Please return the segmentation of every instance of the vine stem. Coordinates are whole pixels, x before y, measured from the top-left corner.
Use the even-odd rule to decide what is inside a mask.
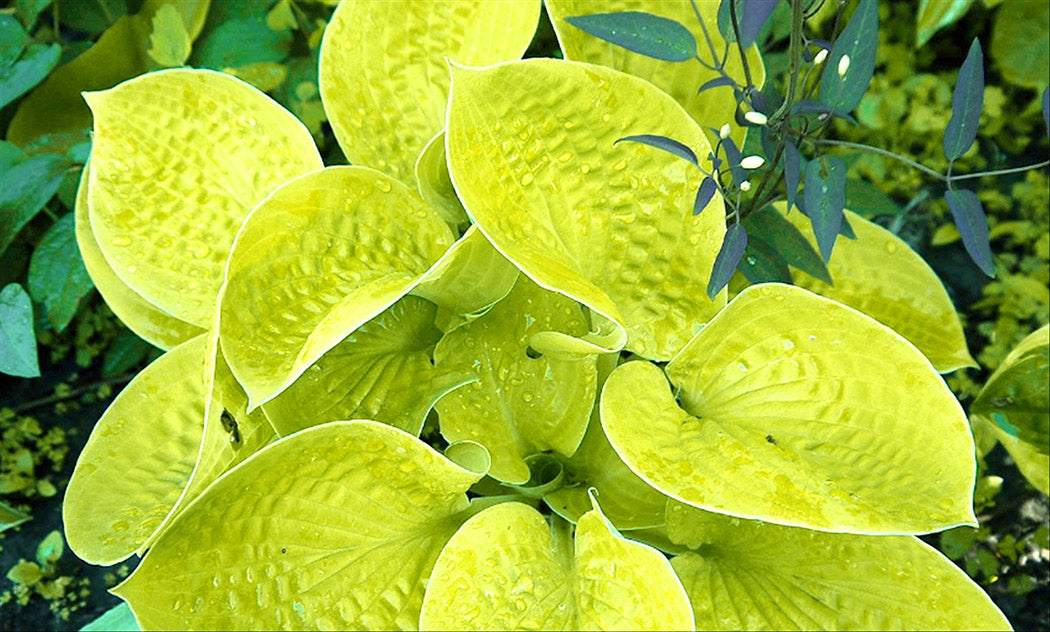
[[[1045,167],[1050,166],[1050,160],[1045,160],[1041,162],[1024,166],[997,170],[978,172],[967,174],[950,176],[950,180],[954,181],[984,177],[989,176],[1006,175],[1031,170],[1039,169]]]
[[[138,374],[132,372],[99,381],[74,389],[63,395],[54,395],[25,402],[17,406],[12,407],[13,412],[19,414],[25,411],[49,405],[77,397],[82,394],[106,385],[112,385],[126,383]]]

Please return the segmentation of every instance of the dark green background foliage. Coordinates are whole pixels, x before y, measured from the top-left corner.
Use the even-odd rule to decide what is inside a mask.
[[[17,0],[0,12],[0,169],[0,287],[18,283],[31,300],[41,378],[0,377],[1,502],[32,517],[25,523],[0,533],[0,571],[21,581],[0,578],[0,619],[3,629],[78,629],[119,601],[104,591],[129,570],[88,567],[67,552],[52,563],[38,557],[37,547],[49,532],[61,529],[61,498],[78,453],[105,406],[134,373],[160,353],[119,324],[93,288],[74,245],[72,205],[83,164],[90,151],[90,117],[78,92],[101,89],[160,66],[145,43],[118,31],[143,10],[144,0]],[[1041,161],[1048,151],[1037,99],[1047,80],[1047,18],[1043,3],[1026,0],[974,0],[959,21],[923,33],[930,41],[916,49],[916,5],[909,0],[878,1],[878,51],[871,86],[853,112],[858,124],[836,119],[831,137],[879,146],[941,171],[947,166],[942,140],[952,112],[952,93],[959,69],[975,36],[984,48],[985,84],[977,143],[956,162],[961,170],[993,169]],[[846,206],[899,234],[929,262],[945,283],[966,324],[969,346],[982,367],[953,374],[947,379],[965,407],[1018,340],[1049,320],[1050,199],[1046,169],[981,181],[977,194],[988,215],[995,280],[983,275],[966,254],[937,182],[888,159],[832,149],[847,173]],[[306,123],[330,165],[344,162],[325,119],[317,91],[317,48],[331,7],[315,0],[214,0],[186,64],[230,72],[263,89]],[[984,587],[1018,629],[1049,628],[1048,501],[1024,480],[1000,446],[981,463],[976,501],[981,529],[960,528],[928,538]],[[765,54],[769,83],[776,84],[787,69],[786,3],[781,3],[757,39]],[[562,56],[545,16],[527,56]],[[44,575],[28,582],[24,569],[32,562]],[[760,153],[760,146],[743,148],[744,155]],[[812,26],[831,32],[829,20]]]

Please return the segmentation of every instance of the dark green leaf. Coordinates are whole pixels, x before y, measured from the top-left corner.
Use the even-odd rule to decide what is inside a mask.
[[[795,226],[772,207],[768,206],[750,214],[744,222],[751,240],[760,240],[767,244],[782,256],[786,263],[830,285],[832,280],[824,262],[810,243]]]
[[[127,0],[59,0],[59,14],[62,25],[92,34],[101,34],[119,18],[128,13]]]
[[[29,39],[21,24],[12,15],[0,14],[0,69],[11,65],[17,60]]]
[[[701,213],[713,197],[717,189],[717,185],[713,178],[706,176],[698,189],[694,204],[694,209],[693,214],[697,215]]]
[[[978,125],[983,104],[984,81],[983,56],[978,38],[974,38],[966,58],[960,69],[952,98],[952,113],[943,137],[943,146],[946,157],[951,161],[958,159],[971,147],[976,137]]]
[[[971,258],[986,275],[994,278],[995,270],[990,247],[988,221],[980,201],[972,191],[960,189],[946,191],[945,198],[951,211],[956,226],[959,231],[964,247]]]
[[[873,185],[863,180],[848,178],[846,185],[846,207],[852,211],[867,218],[882,215],[898,215],[903,212],[902,208],[895,203],[890,197]]]
[[[738,270],[753,284],[776,282],[791,284],[793,280],[787,263],[782,255],[769,243],[753,234],[748,234],[748,241],[744,254],[738,265]]]
[[[15,5],[15,12],[23,24],[27,29],[31,29],[36,20],[38,15],[52,3],[52,0],[16,0]]]
[[[28,275],[28,288],[33,299],[42,304],[47,321],[58,331],[63,330],[75,314],[81,298],[94,286],[85,268],[76,241],[73,214],[67,214],[53,224],[34,251],[30,263]]]
[[[730,76],[722,76],[708,81],[701,85],[697,92],[698,94],[710,89],[721,86],[734,86],[735,82]]]
[[[5,170],[0,176],[0,232],[0,254],[12,242],[20,229],[33,218],[56,192],[62,183],[65,170],[72,165],[66,157],[55,154],[37,154],[26,159]]]
[[[801,170],[801,156],[796,146],[791,141],[786,141],[784,152],[784,168],[786,195],[789,212],[794,205],[800,180]]]
[[[622,12],[575,16],[565,18],[567,22],[591,35],[636,53],[665,61],[680,62],[692,59],[696,54],[696,42],[690,31],[677,21],[643,12],[629,11]]]
[[[57,44],[46,45],[38,44],[32,44],[25,52],[21,59],[9,66],[0,67],[0,109],[27,92],[44,79],[57,64],[61,54],[61,47]]]
[[[126,602],[123,602],[104,613],[99,617],[85,625],[80,632],[94,632],[98,631],[119,632],[139,632],[141,629],[130,608]]]
[[[845,203],[846,168],[842,160],[833,156],[824,156],[809,162],[806,169],[803,197],[807,214],[812,224],[820,252],[825,263],[829,261],[835,240],[841,228]]]
[[[689,147],[678,141],[668,137],[657,135],[644,134],[642,135],[634,135],[621,138],[614,142],[614,145],[620,142],[635,142],[651,146],[662,150],[684,159],[698,166],[698,160],[693,151]]]
[[[847,25],[833,45],[822,74],[820,86],[820,101],[830,106],[833,112],[851,112],[857,106],[867,89],[874,71],[878,38],[878,9],[876,0],[861,0]],[[849,55],[849,66],[844,76],[840,76],[838,70],[842,57]]]
[[[225,68],[238,68],[245,65],[258,62],[279,62],[285,59],[292,42],[292,34],[287,31],[272,31],[266,24],[265,15],[248,18],[232,19],[220,24],[214,30],[204,33],[194,47],[190,60],[191,66],[221,70]]]
[[[735,223],[727,228],[720,250],[714,262],[707,288],[708,297],[712,298],[727,285],[743,255],[748,242],[746,230],[742,224]]]
[[[13,283],[0,290],[0,372],[18,377],[32,378],[40,376],[33,323],[32,305],[29,297],[19,284]]]
[[[104,378],[112,377],[130,369],[142,362],[153,347],[137,335],[129,330],[123,329],[118,334],[103,359],[102,374]]]

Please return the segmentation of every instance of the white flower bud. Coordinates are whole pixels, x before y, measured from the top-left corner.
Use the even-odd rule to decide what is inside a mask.
[[[816,54],[813,60],[814,65],[819,65],[823,63],[827,57],[828,53],[827,49],[821,48]]]
[[[729,123],[726,123],[720,128],[719,133],[719,137],[724,140],[730,136],[731,129]]]
[[[840,59],[838,65],[838,73],[840,77],[844,77],[849,67],[850,63],[850,59],[848,55],[843,55]]]
[[[751,111],[744,114],[744,119],[753,124],[758,125],[765,125],[768,119],[765,115],[759,112]]]
[[[763,157],[757,155],[753,155],[743,158],[740,163],[740,166],[745,169],[756,169],[761,167],[765,162]]]
[[[750,190],[751,188],[751,183],[748,181],[744,181],[740,183],[739,187],[741,191],[746,192]]]

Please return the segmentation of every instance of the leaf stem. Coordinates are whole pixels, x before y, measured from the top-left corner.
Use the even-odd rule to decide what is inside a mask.
[[[1042,162],[1018,167],[988,171],[978,172],[960,175],[949,176],[947,179],[951,181],[955,181],[968,179],[972,179],[989,176],[1005,175],[1043,168],[1050,165],[1050,160],[1044,160]]]
[[[105,385],[112,385],[126,383],[136,376],[138,372],[131,372],[95,382],[71,390],[67,393],[60,395],[54,395],[25,402],[11,408],[16,413],[21,413],[25,411],[45,406],[74,398]]]
[[[930,176],[935,178],[943,182],[947,182],[944,175],[917,162],[895,153],[887,150],[872,146],[854,142],[837,140],[816,138],[817,139],[810,139],[814,144],[847,147],[880,155],[897,160],[925,173]]]

